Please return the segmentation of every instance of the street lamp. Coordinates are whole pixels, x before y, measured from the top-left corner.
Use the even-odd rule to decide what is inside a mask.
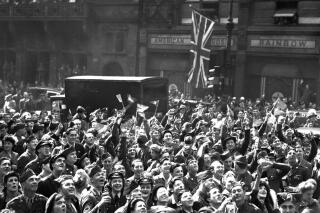
[[[225,59],[226,65],[225,63],[226,71],[226,75],[227,75],[229,79],[231,75],[232,60],[231,59],[231,51],[232,37],[232,33],[234,28],[233,15],[233,0],[230,0],[229,10],[229,14],[228,21],[226,25],[227,34],[227,38],[226,55],[226,61]]]

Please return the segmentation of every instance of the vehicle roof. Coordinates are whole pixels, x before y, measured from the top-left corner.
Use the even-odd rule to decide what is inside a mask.
[[[29,87],[28,90],[35,90],[50,91],[56,92],[60,92],[62,91],[57,88],[43,87]]]
[[[75,76],[66,78],[66,80],[76,80],[80,81],[85,80],[104,81],[121,81],[136,82],[140,82],[152,80],[156,80],[165,79],[157,76],[153,77],[154,76],[138,76],[140,77],[134,76],[93,76],[87,75],[89,76]]]

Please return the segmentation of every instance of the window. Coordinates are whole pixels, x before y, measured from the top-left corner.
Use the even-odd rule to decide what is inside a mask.
[[[204,15],[206,15],[208,17],[213,19],[214,20],[218,20],[219,16],[219,2],[217,1],[210,0],[212,1],[210,1],[206,0],[208,1],[203,1],[201,7],[201,11],[203,11]]]
[[[296,1],[278,1],[276,4],[276,11],[274,15],[274,23],[280,25],[286,25],[297,24],[298,22],[298,16],[297,12],[298,6],[298,2]]]

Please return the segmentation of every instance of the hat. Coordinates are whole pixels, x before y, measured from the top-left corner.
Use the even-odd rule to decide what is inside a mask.
[[[59,154],[53,155],[50,159],[50,169],[53,170],[52,164],[55,163],[56,160],[61,157],[66,158],[62,153],[57,153]]]
[[[75,152],[76,152],[75,148],[71,146],[72,147],[67,148],[64,150],[63,151],[61,154],[65,156],[66,158],[70,153]]]
[[[223,139],[223,143],[225,143],[229,140],[233,140],[236,144],[236,137],[229,135],[227,135],[227,137]]]
[[[35,175],[36,175],[32,169],[29,168],[27,169],[21,174],[20,178],[20,182],[22,183],[29,179],[31,177]]]
[[[138,181],[138,185],[147,184],[153,185],[153,181],[152,178],[142,178]]]
[[[235,163],[240,167],[246,167],[248,163],[246,157],[247,156],[238,155],[240,156],[236,156],[235,159]]]
[[[25,128],[25,124],[23,123],[18,123],[13,126],[13,131],[14,133],[21,129],[24,129]]]
[[[44,125],[43,124],[35,123],[33,127],[32,132],[35,133],[39,131],[44,130]]]
[[[201,213],[214,213],[214,210],[213,210],[208,207],[203,207],[199,209],[198,212]]]
[[[3,140],[3,141],[7,141],[12,143],[14,146],[16,141],[13,136],[9,135],[6,135]]]
[[[180,108],[181,109],[185,109],[187,107],[184,105],[180,105],[179,109]]]
[[[79,168],[83,167],[81,165],[82,161],[86,158],[88,158],[88,153],[83,154],[77,161],[76,164],[78,168]]]
[[[85,108],[81,106],[78,106],[76,110],[77,113],[85,113]]]
[[[43,161],[40,163],[43,165],[50,163],[51,157],[48,157]]]
[[[152,144],[150,147],[150,150],[152,150],[158,153],[162,152],[161,151],[161,147],[160,146],[156,144]]]
[[[108,179],[109,181],[116,178],[120,178],[124,180],[124,177],[122,173],[118,172],[112,172],[108,177]]]
[[[139,137],[137,139],[137,143],[140,144],[145,144],[148,140],[147,136],[143,135],[139,135]]]
[[[101,167],[100,167],[96,165],[97,166],[95,166],[92,168],[90,170],[88,174],[90,178],[91,178],[98,173],[102,171]]]
[[[309,111],[307,113],[307,118],[314,117],[312,116],[317,116],[317,113],[315,109],[309,109]]]
[[[52,145],[49,141],[45,140],[42,140],[37,144],[36,149],[37,150],[44,146],[48,146],[52,147]]]

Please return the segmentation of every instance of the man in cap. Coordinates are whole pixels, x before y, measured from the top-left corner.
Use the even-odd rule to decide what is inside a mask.
[[[23,123],[18,123],[14,125],[13,124],[12,130],[13,128],[14,136],[16,137],[16,141],[17,141],[15,146],[14,151],[18,153],[20,156],[25,150],[24,145],[26,137],[26,131],[25,124]]]
[[[149,201],[153,186],[153,182],[152,178],[143,178],[139,180],[138,184],[141,188],[142,197],[145,201],[147,205],[148,204],[148,200]]]
[[[90,178],[90,188],[89,188],[87,193],[81,195],[81,208],[83,213],[94,212],[94,213],[99,212],[107,212],[109,206],[113,206],[111,204],[111,197],[109,193],[103,193],[104,189],[105,181],[106,181],[105,172],[98,166],[93,166],[95,167],[91,168],[88,174]]]
[[[26,141],[27,147],[26,151],[18,158],[17,164],[17,168],[16,172],[20,174],[22,173],[26,165],[30,162],[37,158],[37,156],[35,152],[36,151],[36,147],[38,143],[38,141],[36,137],[32,135],[28,137]]]
[[[248,213],[262,213],[262,212],[258,207],[251,203],[247,201],[245,194],[245,190],[241,184],[240,183],[236,183],[232,188],[231,192],[232,198],[230,198],[228,199],[229,203],[228,202],[225,208],[225,212],[229,212]],[[235,202],[231,202],[231,200],[233,201]],[[237,212],[236,210],[237,208]]]
[[[26,165],[26,168],[29,168],[32,169],[38,176],[42,170],[42,161],[46,160],[51,154],[51,149],[52,145],[49,141],[43,140],[39,142],[36,147],[37,158],[32,161]]]
[[[58,190],[59,186],[55,180],[61,176],[65,169],[65,156],[62,154],[58,154],[51,157],[49,162],[52,173],[48,176],[39,182],[38,193],[43,195],[47,197],[49,197],[56,192],[58,192]]]
[[[75,174],[76,169],[77,169],[75,165],[78,159],[77,158],[76,151],[74,147],[70,147],[66,149],[61,153],[66,157],[65,165],[66,163],[66,167],[64,172],[62,173],[65,174],[66,174],[74,176]]]
[[[8,202],[6,208],[15,211],[15,213],[42,213],[45,211],[45,207],[47,199],[47,198],[42,195],[37,194],[36,191],[37,191],[39,178],[37,176],[31,169],[27,169],[20,177],[20,181],[22,188],[23,193],[17,197]]]
[[[69,175],[62,175],[57,179],[55,180],[59,183],[59,187],[58,192],[64,196],[66,203],[67,209],[66,207],[66,212],[71,213],[79,213],[81,210],[78,199],[75,194],[76,193],[75,184],[74,186],[73,176]]]
[[[72,147],[76,150],[76,154],[78,158],[79,158],[85,154],[85,150],[83,145],[78,142],[78,138],[79,136],[77,130],[73,128],[68,128],[66,132],[67,144],[65,148]]]
[[[235,172],[237,181],[243,182],[244,184],[243,189],[248,192],[251,191],[251,184],[253,180],[253,178],[251,174],[248,170],[248,165],[247,161],[246,156],[245,156],[240,155],[235,157]]]
[[[196,175],[199,169],[198,165],[198,161],[193,157],[191,156],[186,159],[187,164],[187,168],[188,172],[184,179],[183,179],[186,190],[191,191],[191,192],[197,187],[199,183],[198,184],[198,179]]]

